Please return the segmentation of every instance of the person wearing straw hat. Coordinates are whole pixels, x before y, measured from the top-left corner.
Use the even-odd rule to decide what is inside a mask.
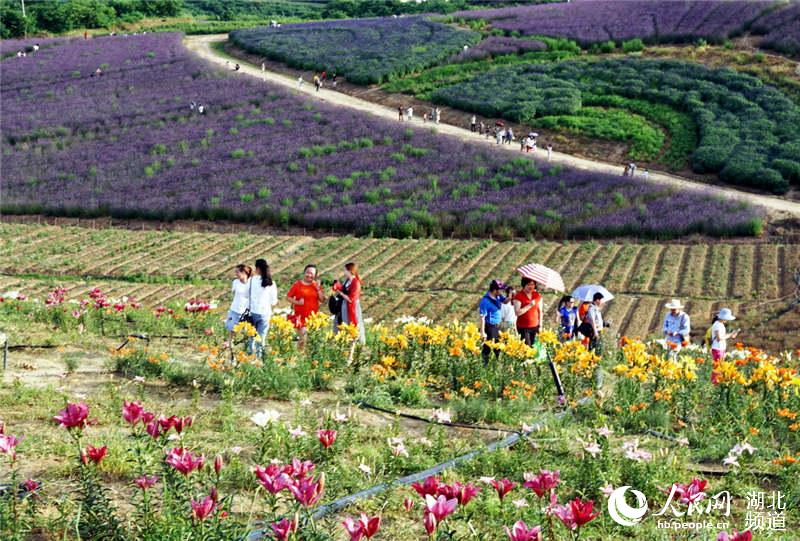
[[[728,333],[724,322],[731,321],[736,319],[729,308],[723,308],[718,313],[715,321],[711,328],[711,345],[712,359],[716,362],[725,358],[727,346],[727,340],[736,338],[739,334],[739,330]]]
[[[691,331],[689,315],[683,311],[684,307],[679,299],[671,299],[665,306],[669,311],[664,320],[663,327],[664,338],[674,351],[678,351],[684,346],[688,345]]]

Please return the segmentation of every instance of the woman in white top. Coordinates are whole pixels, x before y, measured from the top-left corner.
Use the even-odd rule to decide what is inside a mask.
[[[250,351],[260,357],[263,352],[263,346],[266,342],[273,308],[278,302],[277,287],[271,276],[271,272],[267,261],[263,259],[256,259],[255,264],[255,273],[251,281],[251,314],[253,318],[253,323],[262,341],[255,344],[255,348],[253,348],[254,339],[250,344]]]
[[[729,334],[726,329],[725,324],[726,321],[732,321],[736,319],[729,308],[723,308],[718,313],[716,319],[711,328],[711,345],[712,359],[716,362],[725,358],[727,346],[727,339],[734,339],[738,334],[738,330]]]
[[[249,291],[249,280],[252,273],[252,268],[248,265],[240,264],[235,267],[236,279],[233,280],[232,287],[233,300],[225,323],[225,328],[232,333],[234,327],[239,321],[243,313],[248,307],[250,302]]]
[[[514,306],[512,300],[516,294],[516,292],[513,287],[509,286],[505,290],[505,295],[507,302],[503,303],[501,307],[501,325],[506,331],[511,331],[516,329],[517,318]]]

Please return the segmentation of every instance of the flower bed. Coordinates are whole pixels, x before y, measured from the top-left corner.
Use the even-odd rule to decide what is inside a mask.
[[[396,18],[359,19],[288,25],[277,28],[262,27],[230,32],[232,42],[249,51],[300,68],[344,76],[347,80],[359,84],[379,83],[401,75],[427,67],[478,41],[480,37],[478,33],[460,30],[416,15]]]

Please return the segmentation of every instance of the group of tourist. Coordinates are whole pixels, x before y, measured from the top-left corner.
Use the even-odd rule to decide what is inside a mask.
[[[622,176],[630,177],[634,177],[637,171],[637,167],[635,163],[628,163],[624,168]],[[649,177],[649,169],[646,168],[641,172],[641,175],[646,181]]]
[[[289,288],[286,298],[292,308],[289,318],[297,330],[300,347],[304,346],[307,334],[306,325],[308,318],[319,311],[322,304],[327,300],[329,308],[333,313],[333,331],[338,332],[341,324],[355,325],[358,330],[357,342],[365,344],[365,334],[361,303],[361,281],[356,263],[350,262],[343,267],[341,280],[335,280],[328,295],[319,278],[318,268],[313,263],[305,266],[302,277]],[[225,321],[225,327],[232,335],[237,324],[245,321],[253,325],[261,340],[251,340],[248,346],[249,352],[260,356],[267,340],[273,309],[278,302],[278,290],[266,259],[257,259],[253,267],[246,264],[239,264],[234,269],[235,278],[232,282],[232,302]]]

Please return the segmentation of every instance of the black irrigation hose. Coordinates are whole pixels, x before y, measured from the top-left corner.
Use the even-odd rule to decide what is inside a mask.
[[[395,411],[370,404],[361,400],[352,403],[358,407],[378,411],[392,415],[446,427],[453,427],[476,430],[480,430],[509,433],[512,434],[521,434],[521,431],[517,430],[501,428],[457,422],[451,423],[440,422],[419,416]]]

